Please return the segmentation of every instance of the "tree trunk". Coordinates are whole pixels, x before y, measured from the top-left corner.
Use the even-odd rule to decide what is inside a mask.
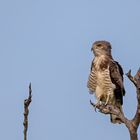
[[[130,136],[130,140],[138,140],[137,131],[135,130],[129,130]]]

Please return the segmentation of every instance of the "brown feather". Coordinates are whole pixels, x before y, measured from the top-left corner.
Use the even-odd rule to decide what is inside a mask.
[[[120,110],[122,109],[123,99],[124,94],[125,96],[125,92],[123,84],[123,72],[122,68],[119,63],[113,60],[111,53],[111,45],[109,42],[105,41],[96,41],[93,45],[91,51],[92,49],[95,56],[95,57],[92,62],[91,67],[90,75],[89,76],[87,85],[91,93],[95,92],[95,95],[97,99],[97,101],[102,101],[100,102],[111,104],[116,106],[120,108]],[[118,119],[116,115],[111,115],[111,122],[114,123],[121,123],[119,119]]]

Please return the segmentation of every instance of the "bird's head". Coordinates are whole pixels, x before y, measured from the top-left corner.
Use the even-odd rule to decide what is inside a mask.
[[[106,55],[111,55],[111,48],[112,50],[111,45],[108,41],[97,41],[95,42],[94,42],[92,46],[91,51],[93,51],[93,52],[95,56]]]

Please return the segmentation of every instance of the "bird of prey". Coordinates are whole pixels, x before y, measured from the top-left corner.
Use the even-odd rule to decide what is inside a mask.
[[[91,51],[93,51],[94,56],[95,56],[93,60],[91,65],[91,69],[88,80],[87,85],[88,89],[89,87],[89,92],[93,94],[94,93],[97,100],[96,106],[100,104],[104,104],[106,105],[108,104],[113,105],[117,107],[122,111],[123,99],[124,94],[125,96],[125,91],[123,83],[123,70],[121,66],[118,62],[114,60],[111,54],[111,48],[112,50],[111,44],[107,41],[96,41],[93,45],[91,49]],[[121,120],[115,115],[111,114],[111,118],[110,118],[112,123],[121,123]]]

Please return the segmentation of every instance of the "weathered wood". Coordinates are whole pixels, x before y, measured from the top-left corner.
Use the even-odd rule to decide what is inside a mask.
[[[31,83],[30,82],[29,89],[29,95],[28,99],[25,99],[24,102],[24,123],[23,121],[24,129],[24,140],[27,140],[27,136],[28,124],[28,119],[29,109],[28,108],[32,100],[32,94],[31,96],[32,91],[31,87]]]

